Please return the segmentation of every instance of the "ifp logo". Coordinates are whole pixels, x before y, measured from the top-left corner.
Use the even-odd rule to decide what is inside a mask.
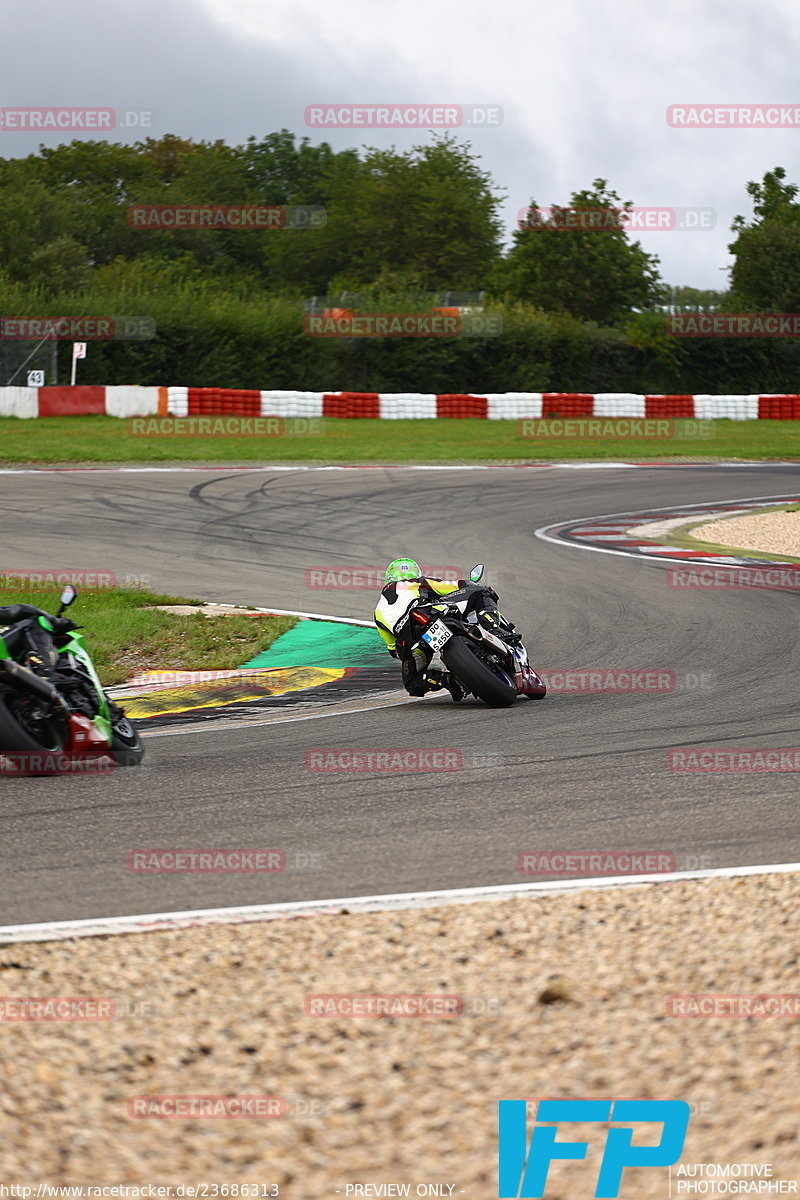
[[[602,1100],[539,1100],[530,1146],[527,1142],[527,1104],[525,1100],[499,1100],[499,1161],[498,1198],[539,1198],[544,1197],[550,1163],[554,1160],[583,1160],[586,1156],[589,1143],[581,1141],[556,1141],[557,1126],[564,1122],[660,1123],[663,1127],[659,1143],[653,1147],[632,1145],[634,1130],[630,1125],[608,1129],[594,1197],[613,1198],[618,1196],[624,1169],[628,1167],[665,1167],[676,1163],[682,1152],[690,1115],[690,1105],[683,1101],[661,1100]]]

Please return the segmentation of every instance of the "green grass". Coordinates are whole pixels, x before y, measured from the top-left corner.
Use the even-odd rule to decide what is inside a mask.
[[[30,419],[0,418],[0,463],[32,465],[54,463],[260,463],[297,461],[344,462],[411,462],[530,461],[584,459],[647,461],[674,458],[800,459],[800,421],[715,421],[711,437],[597,440],[570,438],[529,439],[517,436],[517,422],[468,419],[374,420],[324,420],[322,432],[313,436],[273,437],[132,437],[127,421],[103,416]]]
[[[101,680],[106,687],[123,682],[141,670],[196,670],[236,668],[267,648],[277,637],[297,623],[295,618],[278,616],[248,617],[242,616],[206,617],[199,615],[184,616],[147,610],[150,605],[200,603],[195,600],[130,589],[107,589],[91,591],[82,591],[67,613],[83,630],[88,648]],[[52,614],[58,610],[59,589],[28,589],[2,590],[2,604],[25,603],[32,604]]]

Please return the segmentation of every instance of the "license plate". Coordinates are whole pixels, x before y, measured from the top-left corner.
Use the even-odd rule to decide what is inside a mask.
[[[422,640],[426,642],[434,651],[438,651],[450,640],[453,635],[449,628],[440,620],[436,620],[422,635]]]

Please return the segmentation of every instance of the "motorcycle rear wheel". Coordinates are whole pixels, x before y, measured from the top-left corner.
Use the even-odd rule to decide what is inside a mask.
[[[517,698],[517,689],[515,683],[506,683],[484,662],[478,656],[467,638],[454,635],[441,650],[441,656],[447,667],[464,687],[492,708],[510,707]]]

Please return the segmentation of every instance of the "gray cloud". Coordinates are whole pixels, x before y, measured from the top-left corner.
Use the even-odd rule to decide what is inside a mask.
[[[67,6],[51,0],[27,0],[25,5],[5,5],[3,106],[94,105],[153,112],[151,132],[239,142],[283,127],[335,145],[411,146],[431,136],[417,131],[307,130],[303,112],[308,103],[400,102],[497,103],[505,109],[503,126],[465,133],[507,198],[503,216],[511,230],[516,212],[533,197],[542,205],[566,201],[569,194],[602,175],[621,196],[639,205],[714,207],[718,217],[714,232],[643,234],[641,243],[660,258],[666,280],[703,286],[723,286],[732,216],[750,210],[744,184],[780,162],[793,174],[800,130],[679,130],[666,125],[666,108],[673,103],[797,102],[795,67],[800,16],[792,0],[743,1],[732,7],[719,0],[671,0],[654,7],[637,0],[563,0],[556,6],[534,8],[520,0],[445,0],[435,6],[428,0],[342,0],[332,6],[301,0],[278,9],[256,0],[75,0]],[[67,139],[56,134],[0,133],[0,157],[15,157]],[[114,138],[135,141],[136,131],[119,131]]]

